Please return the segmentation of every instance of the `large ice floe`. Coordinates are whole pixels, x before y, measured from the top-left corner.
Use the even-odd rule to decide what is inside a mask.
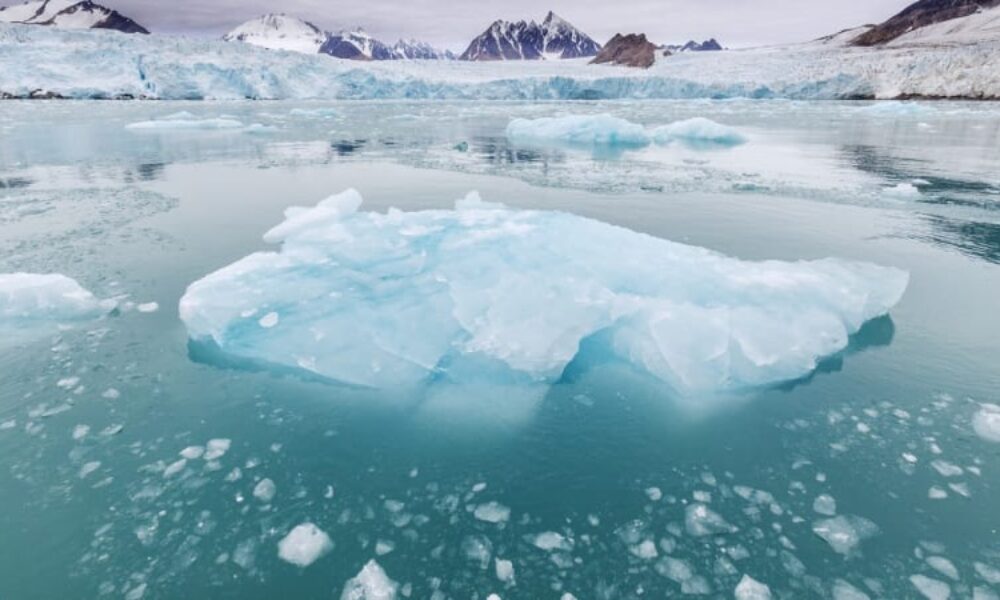
[[[387,388],[436,380],[556,382],[578,355],[625,362],[660,379],[681,393],[727,392],[799,378],[810,373],[822,357],[839,352],[867,320],[883,315],[902,298],[909,276],[898,269],[833,259],[795,262],[747,262],[562,212],[512,209],[484,202],[473,192],[449,210],[360,212],[362,197],[350,189],[310,208],[290,207],[283,222],[266,233],[265,241],[282,245],[279,251],[254,253],[191,284],[180,302],[180,313],[194,345],[232,362],[302,373],[351,385]]]
[[[747,142],[746,137],[735,129],[703,117],[699,117],[675,122],[648,130],[643,126],[609,114],[567,115],[534,119],[513,119],[506,128],[506,136],[512,143],[527,145],[546,145],[555,144],[584,147],[642,148],[653,142],[663,145],[679,142],[691,147],[702,148],[735,146]]]
[[[101,301],[73,279],[60,274],[9,273],[0,275],[0,331],[1,343],[21,340],[37,334],[51,331],[60,327],[96,318],[110,311],[114,306],[114,301]]]

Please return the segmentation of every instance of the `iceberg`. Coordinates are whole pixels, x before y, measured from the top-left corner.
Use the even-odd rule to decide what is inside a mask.
[[[733,128],[702,117],[695,117],[655,128],[650,133],[651,138],[658,144],[667,144],[678,142],[697,147],[704,146],[717,146],[721,147],[741,145],[747,141],[746,137],[741,133]]]
[[[579,146],[602,146],[641,147],[649,144],[650,139],[643,127],[624,119],[607,114],[596,115],[572,115],[534,119],[513,119],[506,128],[506,136],[510,142],[532,144],[563,144]]]
[[[738,260],[701,248],[675,243],[575,215],[554,211],[516,210],[484,202],[473,192],[449,210],[361,212],[362,196],[350,189],[309,208],[289,207],[284,221],[263,235],[266,242],[280,245],[280,250],[254,253],[189,285],[178,308],[194,347],[223,362],[297,373],[344,384],[384,389],[440,380],[468,383],[473,380],[554,383],[579,355],[610,361],[622,361],[661,380],[681,394],[731,392],[800,378],[812,372],[821,358],[839,352],[866,321],[884,315],[902,298],[909,275],[898,269],[834,259],[795,262]]]
[[[66,324],[96,318],[108,312],[112,306],[99,300],[72,278],[59,274],[10,273],[0,275],[0,329],[14,329],[25,328],[40,324]]]
[[[242,129],[245,125],[237,120],[229,118],[209,118],[199,119],[186,111],[157,119],[131,123],[126,125],[126,129],[136,131],[160,131],[183,130],[223,130]]]

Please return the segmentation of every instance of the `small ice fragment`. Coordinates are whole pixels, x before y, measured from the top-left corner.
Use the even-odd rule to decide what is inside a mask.
[[[278,556],[283,560],[301,567],[307,567],[332,549],[333,543],[327,534],[312,523],[308,522],[295,526],[278,544]],[[357,596],[348,596],[346,587],[342,598],[367,599],[371,597],[363,595]],[[372,575],[367,566],[353,581],[366,575]],[[382,571],[372,560],[368,565],[374,565],[377,570]],[[375,599],[383,596],[374,596]]]
[[[92,461],[84,464],[81,468],[79,472],[79,478],[83,479],[100,467],[101,463],[100,461]]]
[[[973,590],[972,600],[1000,600],[1000,597],[990,589],[982,586],[976,586]]]
[[[513,585],[515,582],[515,573],[512,561],[498,558],[495,561],[495,573],[498,580],[508,585]]]
[[[486,489],[487,485],[485,482],[481,482],[474,485],[473,484],[472,491],[474,493],[478,493]]]
[[[500,596],[496,593],[492,593],[487,596],[486,600],[502,600]]]
[[[658,556],[656,545],[652,540],[645,540],[640,543],[631,547],[630,552],[637,557],[646,560],[650,560]]]
[[[640,147],[649,144],[650,139],[643,126],[608,114],[596,115],[572,115],[534,119],[514,119],[508,125],[505,132],[507,139],[515,143],[542,144],[564,144],[580,146],[605,146]]]
[[[395,548],[395,543],[389,540],[380,540],[376,541],[375,550],[377,556],[383,556],[392,552]]]
[[[72,439],[77,441],[82,439],[88,435],[90,430],[90,426],[83,424],[79,424],[74,427],[72,434]]]
[[[503,523],[509,520],[511,510],[507,507],[492,500],[491,502],[479,505],[475,508],[474,513],[475,518],[479,520],[491,523]]]
[[[946,461],[938,459],[932,462],[931,465],[938,473],[945,477],[955,477],[960,476],[965,472],[962,468]]]
[[[967,484],[963,482],[957,483],[949,483],[948,486],[951,490],[960,495],[967,498],[971,496],[971,492]]]
[[[276,326],[279,322],[279,317],[278,313],[274,312],[270,312],[265,315],[259,319],[258,324],[263,328],[272,328]]]
[[[538,548],[544,551],[568,551],[572,549],[572,543],[562,535],[556,532],[549,531],[541,533],[534,537],[533,544]]]
[[[680,142],[695,146],[735,146],[743,144],[747,141],[746,137],[735,129],[703,117],[697,117],[675,122],[655,128],[651,131],[651,136],[657,144],[669,144],[675,142]]]
[[[113,388],[109,388],[103,392],[102,395],[103,398],[112,400],[120,398],[120,393],[117,389]]]
[[[567,592],[563,594],[560,598],[560,600],[577,600],[577,598],[572,594]]]
[[[928,498],[933,500],[937,500],[946,499],[948,495],[947,491],[937,486],[932,486],[928,491]]]
[[[947,558],[940,556],[929,556],[926,560],[927,564],[932,568],[943,575],[953,580],[957,581],[960,579],[958,571],[954,564]]]
[[[171,477],[175,475],[184,469],[187,463],[187,459],[182,458],[167,466],[163,473],[163,477],[167,478]]]
[[[703,504],[696,503],[688,506],[685,513],[685,526],[688,533],[695,536],[701,536],[731,533],[736,529],[731,525],[722,517]]]
[[[772,600],[770,588],[765,584],[754,579],[745,573],[733,592],[736,600]]]
[[[659,501],[662,497],[662,491],[657,487],[650,487],[645,490],[646,495],[651,501],[655,502]]]
[[[69,378],[64,378],[57,381],[57,387],[68,390],[73,388],[77,386],[80,381],[80,377],[67,377]]]
[[[851,555],[862,541],[879,533],[878,527],[870,520],[860,517],[848,515],[836,517],[819,521],[814,524],[813,531],[827,542],[835,552],[845,555]]]
[[[370,560],[355,577],[347,581],[339,600],[395,600],[398,584],[389,578],[386,573],[375,560]]]
[[[110,425],[101,431],[101,435],[105,437],[113,436],[119,434],[124,428],[124,426],[120,424],[114,424]]]
[[[951,588],[947,583],[918,574],[910,577],[910,581],[920,594],[929,600],[947,600],[951,594]]]
[[[194,460],[200,458],[204,454],[205,450],[203,446],[192,445],[185,448],[180,452],[180,456],[186,459],[190,460]]]
[[[140,584],[130,589],[124,596],[125,600],[141,600],[144,596],[147,587],[147,583],[140,583]]]
[[[478,563],[482,569],[488,568],[492,554],[492,542],[483,536],[472,535],[466,537],[462,542],[461,548],[463,553],[467,559]]]
[[[276,485],[271,479],[265,478],[256,484],[252,492],[254,497],[266,504],[272,501],[276,493]]]
[[[885,195],[903,199],[904,198],[915,198],[921,195],[919,188],[910,183],[903,182],[891,187],[887,187],[882,190]]]
[[[973,566],[977,574],[985,581],[993,585],[997,585],[1000,584],[1000,568],[997,568],[982,562],[975,562]]]
[[[205,461],[217,460],[227,453],[231,445],[231,440],[227,439],[212,439],[207,442],[206,447],[206,451],[203,457]]]
[[[158,302],[149,302],[137,305],[137,310],[141,313],[151,313],[156,312],[159,308]]]
[[[833,600],[870,600],[870,597],[865,593],[848,582],[842,579],[837,579],[833,585],[832,592]]]
[[[985,441],[996,443],[1000,443],[1000,406],[993,404],[981,404],[980,410],[973,416],[972,423],[974,431]]]
[[[836,501],[831,495],[823,494],[815,498],[813,505],[813,509],[816,513],[828,516],[834,516],[836,513]]]

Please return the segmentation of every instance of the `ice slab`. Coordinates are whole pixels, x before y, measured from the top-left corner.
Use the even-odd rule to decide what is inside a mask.
[[[557,143],[581,146],[605,146],[640,147],[651,143],[644,126],[607,114],[596,115],[571,115],[533,119],[513,119],[506,128],[506,135],[509,140],[516,143],[541,144]]]
[[[721,147],[741,145],[747,141],[746,137],[736,129],[702,117],[697,117],[654,128],[650,133],[651,138],[658,144],[667,144],[678,142],[693,146],[717,146]]]
[[[285,561],[301,567],[307,567],[332,549],[333,543],[327,534],[312,523],[303,523],[292,529],[278,544],[278,556]]]
[[[341,595],[341,600],[394,600],[396,596],[398,585],[392,580],[375,560],[370,560],[355,577],[347,581]]]
[[[909,276],[898,269],[835,259],[792,262],[749,262],[562,212],[508,209],[469,195],[450,210],[360,212],[361,195],[350,189],[310,208],[290,207],[283,222],[265,234],[264,240],[282,246],[278,251],[254,253],[189,285],[178,307],[192,342],[214,360],[300,373],[352,385],[386,388],[443,380],[555,382],[578,355],[625,362],[660,379],[682,394],[729,392],[791,380],[810,374],[821,358],[840,351],[867,320],[883,315],[902,298]]]
[[[235,119],[223,118],[209,118],[199,119],[187,114],[178,114],[159,119],[136,122],[126,125],[126,129],[134,131],[161,131],[184,130],[229,130],[240,129],[244,127],[243,123]]]
[[[772,597],[770,588],[765,584],[754,579],[748,575],[744,574],[734,591],[734,597],[738,600],[771,600]]]
[[[974,416],[972,422],[974,430],[983,440],[996,443],[1000,443],[1000,406],[994,404],[984,403]]]
[[[0,275],[0,336],[2,342],[13,343],[55,330],[59,327],[93,319],[105,314],[114,308],[114,301],[101,301],[69,276],[57,274],[10,273]]]

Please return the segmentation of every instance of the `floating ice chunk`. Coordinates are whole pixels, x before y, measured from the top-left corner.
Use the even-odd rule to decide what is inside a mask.
[[[151,313],[155,312],[159,310],[159,306],[157,302],[150,302],[137,305],[136,309],[141,313]]]
[[[688,533],[695,536],[701,536],[732,533],[736,529],[731,525],[722,517],[703,504],[696,503],[687,506],[685,513],[685,526]]]
[[[205,450],[203,446],[189,446],[180,451],[180,455],[184,458],[190,460],[194,460],[199,458],[203,456]]]
[[[163,472],[163,477],[168,478],[173,476],[182,471],[186,467],[187,463],[187,459],[181,458],[167,466]]]
[[[932,486],[928,491],[928,498],[933,500],[937,500],[946,499],[948,495],[947,491],[942,488],[938,486]]]
[[[813,531],[827,542],[835,552],[845,555],[851,555],[862,541],[878,534],[880,529],[870,520],[857,516],[847,515],[819,521],[814,524]]]
[[[650,501],[656,502],[662,499],[663,494],[659,487],[650,487],[645,490],[646,495]]]
[[[258,320],[258,324],[263,328],[271,328],[276,326],[279,322],[280,318],[277,312],[269,312]]]
[[[0,329],[15,329],[28,328],[36,325],[68,323],[92,319],[108,312],[111,306],[100,301],[91,293],[74,280],[64,275],[57,274],[8,273],[0,275]]]
[[[307,522],[294,527],[278,544],[278,554],[281,559],[301,567],[307,567],[332,549],[333,543],[327,534],[312,523]],[[342,598],[356,598],[363,599],[369,597],[363,596],[342,596]],[[367,573],[364,569],[359,576]],[[369,566],[375,563],[370,561]]]
[[[997,568],[982,562],[975,562],[973,566],[977,574],[985,581],[993,585],[997,585],[1000,584],[1000,568]]]
[[[126,129],[134,131],[166,131],[189,130],[231,130],[243,128],[243,123],[237,120],[225,118],[213,118],[199,119],[189,113],[179,114],[160,119],[136,122],[126,125]]]
[[[815,499],[813,505],[813,510],[817,513],[827,516],[834,516],[836,513],[836,500],[831,496],[826,494],[822,494]]]
[[[655,543],[651,540],[644,540],[639,543],[630,547],[629,549],[632,554],[638,558],[645,560],[650,560],[658,556],[658,551]]]
[[[980,404],[981,408],[974,416],[972,420],[973,430],[984,440],[996,443],[1000,443],[1000,406],[993,404]]]
[[[217,460],[227,453],[231,445],[231,440],[220,438],[209,440],[206,445],[206,450],[203,458],[207,461]]]
[[[938,113],[936,109],[932,107],[914,102],[902,101],[883,101],[859,108],[859,112],[871,115],[882,116],[921,116]]]
[[[109,388],[100,395],[104,398],[112,400],[120,398],[120,393],[117,389],[113,388]]]
[[[479,520],[491,523],[505,523],[510,518],[510,509],[497,502],[493,501],[488,503],[482,504],[476,507],[474,511],[475,518]]]
[[[956,477],[964,474],[964,470],[958,466],[943,460],[939,460],[932,461],[931,465],[939,474],[945,477]]]
[[[573,115],[532,119],[513,119],[506,128],[506,136],[511,142],[530,144],[565,144],[581,146],[599,146],[640,147],[649,144],[650,139],[644,127],[621,118],[605,114],[597,115]]]
[[[910,577],[910,581],[920,594],[929,600],[947,600],[951,594],[951,588],[947,583],[918,574]]]
[[[395,550],[395,543],[390,540],[381,540],[381,539],[376,542],[375,548],[375,552],[377,556],[383,556],[392,552]]]
[[[266,477],[256,484],[252,492],[254,497],[266,504],[272,501],[276,493],[276,486],[272,480]]]
[[[478,563],[482,569],[488,568],[492,555],[493,546],[489,539],[483,536],[475,535],[465,536],[462,542],[461,548],[463,553],[468,560]]]
[[[72,434],[72,439],[76,441],[80,440],[84,438],[89,434],[90,430],[90,426],[83,424],[79,424],[74,427]]]
[[[842,350],[865,321],[885,314],[903,295],[909,275],[896,269],[832,259],[807,262],[747,262],[564,213],[475,206],[459,210],[391,211],[385,214],[358,212],[362,197],[352,189],[310,208],[290,208],[285,221],[265,234],[266,241],[283,244],[279,252],[258,252],[192,283],[180,302],[180,314],[193,341],[210,349],[206,358],[306,373],[339,382],[372,387],[408,386],[434,379],[523,379],[551,383],[558,379],[586,341],[593,352],[626,360],[684,393],[711,393],[745,389],[795,379],[811,373],[819,359]],[[281,326],[268,328],[243,315],[264,305],[282,315]]]
[[[86,478],[90,474],[96,470],[101,466],[101,461],[92,461],[84,464],[81,468],[79,472],[79,476],[81,479]]]
[[[959,572],[952,561],[942,556],[930,556],[926,558],[927,564],[937,572],[957,582],[960,579]]]
[[[512,561],[498,558],[495,561],[495,573],[498,580],[508,585],[513,585],[515,582],[515,571]]]
[[[741,145],[747,141],[746,137],[734,128],[724,125],[703,117],[695,117],[654,128],[651,132],[652,139],[658,144],[667,144],[678,142],[693,146],[717,146],[721,147]]]
[[[397,594],[398,584],[389,578],[387,574],[376,561],[370,560],[355,577],[347,581],[339,600],[394,600]]]
[[[754,579],[745,573],[733,592],[736,600],[771,600],[771,590],[767,585]]]
[[[247,126],[243,130],[243,132],[249,134],[255,134],[259,135],[275,133],[279,131],[278,127],[258,123],[254,123]]]
[[[572,550],[572,542],[559,533],[550,531],[541,533],[535,536],[532,543],[538,548],[544,551],[568,551]]]
[[[977,586],[973,589],[972,600],[1000,600],[1000,597],[997,593],[990,589],[982,586]]]
[[[833,600],[870,600],[870,596],[848,582],[838,578],[834,583],[832,589],[832,594]]]
[[[884,188],[883,193],[889,196],[906,199],[919,198],[921,195],[920,189],[910,183],[903,182],[891,187]]]
[[[296,117],[325,118],[329,118],[337,116],[337,110],[330,108],[320,108],[310,109],[296,108],[289,111],[289,115]]]

